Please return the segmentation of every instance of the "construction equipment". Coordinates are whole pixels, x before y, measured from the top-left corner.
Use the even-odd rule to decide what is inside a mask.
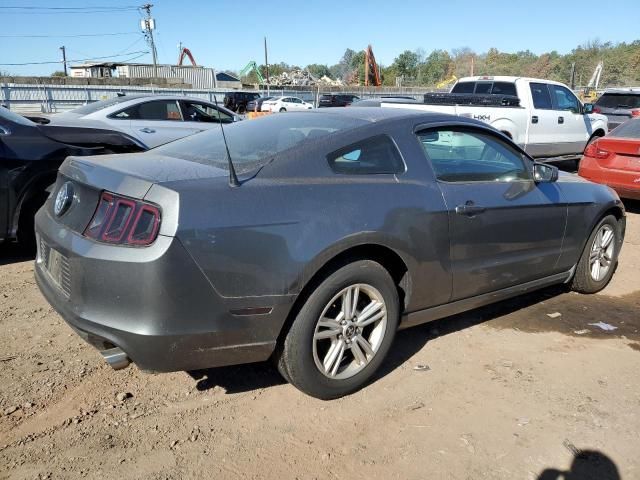
[[[256,62],[254,61],[250,61],[240,72],[239,74],[240,78],[241,78],[246,75],[252,71],[254,71],[257,77],[260,84],[264,84],[265,80],[258,67]]]
[[[598,89],[603,69],[603,63],[601,60],[597,65],[586,87],[585,86],[580,94],[581,100],[585,103],[594,103],[598,96],[597,89]]]
[[[179,45],[179,58],[177,64],[178,66],[182,66],[186,55],[186,57],[188,57],[192,65],[193,66],[197,66],[196,62],[192,54],[188,48],[182,46],[181,42]]]
[[[451,75],[450,77],[436,84],[436,88],[441,89],[442,89],[455,82],[459,79],[456,75]]]
[[[365,51],[365,71],[364,86],[374,86],[378,87],[382,85],[379,69],[377,64],[375,58],[371,45],[369,45]]]

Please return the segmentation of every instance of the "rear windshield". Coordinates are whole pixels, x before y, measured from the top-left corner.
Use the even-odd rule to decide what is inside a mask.
[[[125,96],[121,96],[88,104],[77,108],[70,111],[73,113],[83,115],[87,115],[123,102],[129,101],[139,97]]]
[[[632,119],[620,125],[608,134],[609,137],[627,138],[640,139],[640,119]]]
[[[515,83],[511,82],[502,82],[498,81],[492,82],[483,81],[479,82],[471,81],[473,82],[460,82],[455,85],[450,93],[463,93],[467,94],[470,93],[483,94],[506,95],[517,96]]]
[[[367,123],[363,120],[335,115],[302,112],[269,116],[230,124],[223,127],[232,161],[238,173],[248,172],[266,163],[276,155],[308,139],[323,137],[339,131],[352,129]],[[216,128],[155,148],[154,152],[164,155],[188,160],[225,169],[228,168],[224,141],[220,129]]]
[[[23,125],[35,125],[32,121],[22,116],[11,111],[4,107],[0,106],[0,120],[6,120]]]
[[[640,108],[640,93],[634,94],[605,93],[596,101],[596,105],[607,108],[614,108],[627,109]]]

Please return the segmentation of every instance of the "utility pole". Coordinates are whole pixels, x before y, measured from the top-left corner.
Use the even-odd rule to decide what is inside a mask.
[[[67,70],[66,51],[65,46],[61,46],[60,49],[62,52],[62,60],[65,78],[67,75]]]
[[[266,76],[267,90],[267,94],[269,94],[269,87],[270,83],[269,76],[269,66],[268,62],[267,45],[267,40],[265,35],[264,40],[264,48],[265,62]]]
[[[157,53],[154,41],[153,35],[153,31],[155,28],[155,20],[151,16],[151,9],[153,6],[153,4],[146,4],[141,7],[146,13],[146,17],[141,22],[141,26],[144,32],[146,38],[150,46],[153,59],[153,75],[155,79],[157,76]]]

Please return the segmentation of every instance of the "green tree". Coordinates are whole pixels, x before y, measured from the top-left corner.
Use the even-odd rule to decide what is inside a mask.
[[[325,76],[331,77],[331,73],[329,68],[327,65],[319,64],[309,64],[306,68],[313,76],[319,79]]]

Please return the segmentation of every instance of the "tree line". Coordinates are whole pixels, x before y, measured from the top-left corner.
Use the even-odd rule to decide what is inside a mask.
[[[423,49],[406,50],[398,55],[390,65],[379,65],[383,84],[387,86],[401,85],[406,86],[434,86],[454,75],[458,78],[471,75],[503,75],[536,77],[570,83],[572,68],[575,64],[575,76],[576,86],[586,86],[597,64],[602,61],[604,66],[599,86],[640,86],[640,39],[629,43],[619,43],[592,41],[579,46],[566,55],[554,51],[538,55],[528,50],[510,53],[493,48],[483,53],[477,53],[467,47],[447,51],[439,49],[426,53]],[[299,69],[305,69],[318,78],[326,76],[332,79],[340,79],[348,84],[359,85],[364,84],[364,51],[347,48],[339,62],[331,66],[323,64],[310,64],[303,68],[285,63],[269,65],[269,75],[273,76]],[[242,79],[246,83],[258,83],[254,72]],[[266,77],[266,67],[260,64],[261,73]]]

